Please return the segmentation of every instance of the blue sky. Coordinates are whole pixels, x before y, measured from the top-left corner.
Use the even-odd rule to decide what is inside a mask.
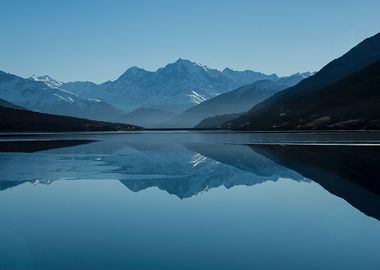
[[[250,69],[267,73],[276,73],[280,75],[287,75],[298,71],[317,70],[331,60],[339,56],[365,38],[380,31],[380,0],[349,1],[332,0],[306,1],[255,0],[245,1],[207,1],[155,0],[124,1],[36,0],[32,1],[0,0],[0,69],[26,77],[33,74],[40,75],[47,74],[62,81],[85,80],[97,82],[115,79],[130,66],[137,66],[150,70],[154,70],[181,57],[220,69],[227,67],[239,70]]]

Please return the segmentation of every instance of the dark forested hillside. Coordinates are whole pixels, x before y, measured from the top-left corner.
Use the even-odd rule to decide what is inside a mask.
[[[304,129],[379,129],[379,95],[380,84],[379,80],[380,68],[379,60],[380,56],[380,33],[370,38],[365,40],[341,57],[331,62],[313,76],[304,80],[297,85],[281,92],[254,107],[246,114],[222,125],[227,128],[250,130],[281,130]]]
[[[63,116],[53,115],[40,113],[24,110],[11,108],[0,106],[0,132],[53,132],[76,131],[110,131],[133,130],[138,129],[138,127],[126,124],[110,123]]]

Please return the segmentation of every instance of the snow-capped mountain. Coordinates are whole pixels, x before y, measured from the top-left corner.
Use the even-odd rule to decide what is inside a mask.
[[[28,79],[25,79],[18,76],[0,71],[0,98],[19,106],[33,111],[53,114],[66,115],[99,120],[111,120],[123,113],[108,104],[96,99],[85,98],[62,88],[63,83],[53,79],[48,76],[43,76],[39,77],[33,76]]]
[[[163,67],[154,72],[149,71],[136,67],[131,67],[115,81],[108,81],[100,85],[96,85],[86,82],[76,82],[64,84],[63,88],[89,98],[94,98],[102,100],[120,109],[127,111],[131,111],[140,107],[147,107],[176,112],[180,112],[194,105],[198,104],[218,95],[232,90],[249,83],[265,79],[274,80],[279,78],[274,74],[270,75],[252,71],[234,71],[227,68],[221,71],[183,59],[178,60]]]
[[[52,88],[61,88],[64,83],[60,81],[56,80],[52,78],[47,75],[42,76],[38,76],[32,75],[29,79],[34,81],[38,81],[43,82],[47,85]]]
[[[1,72],[0,77],[0,98],[30,110],[47,113],[73,116],[97,120],[116,121],[121,121],[124,115],[139,108],[172,112],[176,113],[185,111],[189,108],[202,103],[239,87],[262,80],[276,81],[284,85],[308,74],[297,74],[287,77],[279,78],[276,74],[269,75],[252,71],[237,71],[227,68],[221,71],[184,59],[179,59],[154,72],[135,67],[130,68],[114,81],[107,81],[98,85],[91,82],[73,82],[65,83],[47,76],[32,76],[26,79],[14,75]],[[161,122],[167,120],[163,118]]]
[[[123,184],[131,190],[137,192],[152,187],[156,187],[159,189],[183,199],[191,197],[221,186],[227,188],[231,188],[238,185],[253,186],[268,181],[276,181],[281,178],[289,178],[299,181],[305,180],[303,177],[294,172],[281,167],[273,162],[258,155],[247,146],[243,145],[234,145],[231,147],[224,145],[195,144],[182,146],[180,145],[163,148],[156,150],[150,150],[131,152],[130,156],[119,157],[122,164],[129,164],[128,172],[142,177],[135,178],[129,177],[120,180]],[[146,177],[152,175],[156,177]],[[251,165],[248,169],[247,164]]]

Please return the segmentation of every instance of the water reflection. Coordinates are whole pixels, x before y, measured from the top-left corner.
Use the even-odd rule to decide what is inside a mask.
[[[0,191],[26,182],[48,184],[58,180],[79,180],[86,179],[97,180],[112,179],[117,180],[135,193],[153,186],[183,199],[188,198],[220,186],[228,188],[238,185],[252,186],[267,181],[277,181],[283,178],[291,179],[295,181],[315,181],[331,193],[342,198],[364,213],[380,220],[380,193],[378,164],[380,160],[380,153],[376,146],[324,146],[296,145],[291,146],[273,145],[249,145],[214,143],[202,139],[178,141],[145,137],[142,141],[137,135],[133,137],[123,136],[96,138],[92,140],[78,140],[34,142],[32,141],[10,146],[0,145],[3,153],[0,154]]]
[[[366,214],[374,217],[380,220],[380,172],[379,168],[380,160],[380,148],[377,146],[355,146],[303,145],[251,145],[251,149],[256,152],[261,154],[277,163],[290,169],[294,170],[318,183],[331,193],[344,199],[352,205]]]
[[[107,179],[115,179],[119,180],[132,191],[140,191],[150,187],[156,187],[180,198],[187,198],[216,187],[223,186],[230,188],[236,185],[252,185],[264,182],[269,180],[276,181],[281,178],[289,178],[299,181],[305,180],[302,176],[277,164],[255,152],[245,145],[232,145],[201,143],[174,144],[160,142],[110,141],[104,140],[78,146],[38,152],[33,154],[27,153],[2,153],[0,168],[3,172],[0,177],[0,185],[1,189],[27,182],[49,184],[56,180]]]

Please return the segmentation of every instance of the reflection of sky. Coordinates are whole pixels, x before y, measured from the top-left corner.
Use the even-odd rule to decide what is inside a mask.
[[[205,194],[182,200],[151,188],[138,193],[131,192],[116,181],[58,181],[49,186],[27,184],[1,192],[0,200],[0,214],[2,218],[0,233],[0,249],[2,256],[10,263],[14,258],[19,263],[26,263],[28,256],[36,268],[73,269],[78,267],[95,269],[105,267],[115,269],[126,267],[165,269],[195,269],[203,268],[224,269],[253,267],[279,269],[370,269],[380,262],[378,257],[380,229],[378,221],[367,217],[341,199],[331,195],[316,184],[283,179],[277,182],[268,182],[252,187],[238,186],[228,190],[224,188],[214,189]]]

